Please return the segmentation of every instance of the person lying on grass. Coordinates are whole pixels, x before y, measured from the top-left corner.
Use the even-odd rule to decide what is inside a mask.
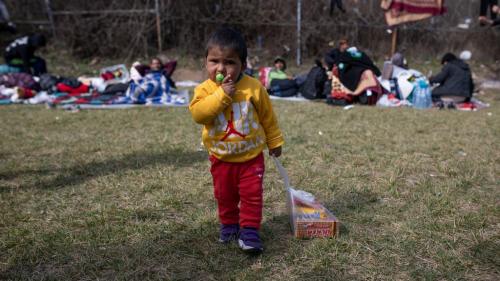
[[[281,147],[284,141],[267,92],[259,81],[243,73],[247,55],[246,43],[240,33],[230,28],[222,28],[215,31],[207,41],[205,64],[208,75],[208,79],[195,88],[194,96],[189,108],[195,122],[204,125],[202,136],[204,146],[208,149],[214,188],[214,193],[218,206],[218,214],[221,225],[219,239],[222,244],[237,239],[240,248],[245,252],[258,253],[264,251],[259,232],[262,218],[263,194],[264,157],[262,152],[267,144],[270,155],[277,157],[281,156]]]

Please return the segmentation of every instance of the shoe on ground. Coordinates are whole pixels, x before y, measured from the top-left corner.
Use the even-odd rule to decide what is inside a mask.
[[[244,252],[249,253],[261,253],[263,250],[263,248],[261,240],[257,230],[253,228],[242,228],[239,234],[239,237],[238,242],[239,246]]]
[[[221,224],[220,228],[220,232],[219,241],[221,243],[226,244],[236,239],[238,235],[239,229],[239,225],[237,224]]]

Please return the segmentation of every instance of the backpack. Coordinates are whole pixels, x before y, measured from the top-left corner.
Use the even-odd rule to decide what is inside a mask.
[[[331,80],[329,80],[327,79],[324,84],[323,91],[322,95],[327,98],[331,95],[332,89],[332,84]]]
[[[301,86],[299,90],[303,97],[309,99],[317,99],[326,97],[323,92],[324,85],[328,78],[325,69],[322,67],[317,65],[312,68],[309,72],[305,81]]]

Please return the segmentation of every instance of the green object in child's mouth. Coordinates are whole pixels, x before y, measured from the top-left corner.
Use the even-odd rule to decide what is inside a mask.
[[[216,76],[216,81],[218,82],[222,82],[224,79],[224,75],[222,73],[218,73]]]

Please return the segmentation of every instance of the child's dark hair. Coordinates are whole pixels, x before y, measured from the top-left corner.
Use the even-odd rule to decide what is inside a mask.
[[[205,56],[209,55],[208,54],[209,50],[215,47],[219,47],[223,49],[230,49],[235,51],[238,55],[243,65],[246,63],[247,55],[247,49],[245,41],[242,36],[239,32],[231,28],[227,27],[221,27],[214,32],[210,37],[207,42]]]

